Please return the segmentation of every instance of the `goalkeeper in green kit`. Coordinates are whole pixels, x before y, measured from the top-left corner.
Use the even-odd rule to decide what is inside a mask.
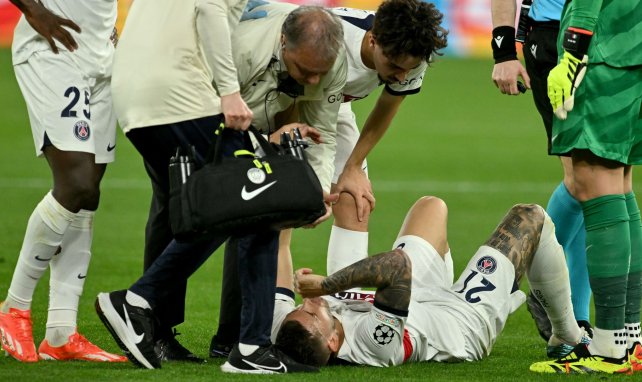
[[[556,117],[553,124],[552,153],[572,156],[573,174],[576,187],[573,196],[581,202],[586,226],[586,253],[590,284],[594,295],[595,323],[593,341],[588,345],[580,344],[567,356],[559,360],[535,363],[530,368],[533,372],[556,373],[628,373],[642,371],[642,347],[640,343],[640,319],[642,256],[642,232],[639,209],[632,188],[632,166],[642,163],[642,0],[567,0],[562,17],[558,45],[559,63],[550,73],[548,79],[548,92]]]

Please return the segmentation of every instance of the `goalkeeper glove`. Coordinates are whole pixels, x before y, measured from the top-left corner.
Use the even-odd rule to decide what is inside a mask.
[[[584,77],[587,68],[588,58],[587,54],[590,42],[592,36],[592,32],[585,30],[571,27],[565,30],[563,44],[564,52],[560,61],[556,67],[552,69],[548,76],[548,95],[555,114],[558,118],[563,120],[567,118],[567,113],[573,109],[575,92]]]

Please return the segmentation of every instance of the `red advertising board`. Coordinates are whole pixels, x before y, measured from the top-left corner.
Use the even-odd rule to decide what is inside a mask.
[[[13,30],[20,16],[19,10],[12,4],[7,0],[0,0],[0,47],[5,46],[9,46],[13,35]]]

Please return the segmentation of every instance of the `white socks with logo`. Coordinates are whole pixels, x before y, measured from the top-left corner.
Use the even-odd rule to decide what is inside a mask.
[[[91,243],[92,245],[94,211],[80,210],[64,235],[61,245],[61,253],[53,258],[50,263],[51,272],[50,281],[49,306],[45,337],[51,346],[60,346],[66,343],[69,336],[76,331],[78,307],[91,257]]]
[[[21,310],[30,310],[32,297],[37,284],[47,268],[51,259],[59,249],[68,226],[74,220],[75,214],[67,210],[55,200],[50,191],[41,201],[34,210],[29,220],[24,238],[22,247],[9,290],[6,302],[3,306],[3,311],[8,311],[9,307]]]
[[[559,339],[570,344],[578,344],[582,333],[575,320],[571,300],[571,295],[569,277],[563,249],[556,240],[554,226],[550,218],[546,213],[539,243],[531,265],[526,274],[531,290],[543,306],[551,322],[553,334]]]

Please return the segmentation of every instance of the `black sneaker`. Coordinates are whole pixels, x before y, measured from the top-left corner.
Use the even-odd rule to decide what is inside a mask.
[[[248,356],[244,356],[239,352],[238,344],[233,347],[227,360],[221,367],[222,371],[228,373],[261,374],[291,373],[296,372],[319,372],[318,368],[302,364],[297,362],[273,346],[260,347],[254,352]]]
[[[529,292],[526,299],[527,309],[531,316],[535,322],[538,331],[540,335],[544,340],[548,342],[552,334],[552,327],[549,319],[544,309],[539,301],[535,297],[531,292]]]
[[[158,357],[161,361],[182,361],[198,363],[204,363],[205,360],[197,356],[183,346],[177,341],[176,336],[181,334],[174,329],[173,332],[168,333],[168,335],[156,341],[154,349]]]
[[[214,335],[211,340],[209,351],[209,358],[228,358],[234,344],[222,344],[218,343],[216,335]]]
[[[107,293],[100,293],[96,299],[95,306],[98,315],[117,343],[131,362],[140,367],[152,369],[161,367],[161,363],[154,350],[154,330],[156,323],[156,319],[151,310],[133,306],[126,302],[126,290]]]

